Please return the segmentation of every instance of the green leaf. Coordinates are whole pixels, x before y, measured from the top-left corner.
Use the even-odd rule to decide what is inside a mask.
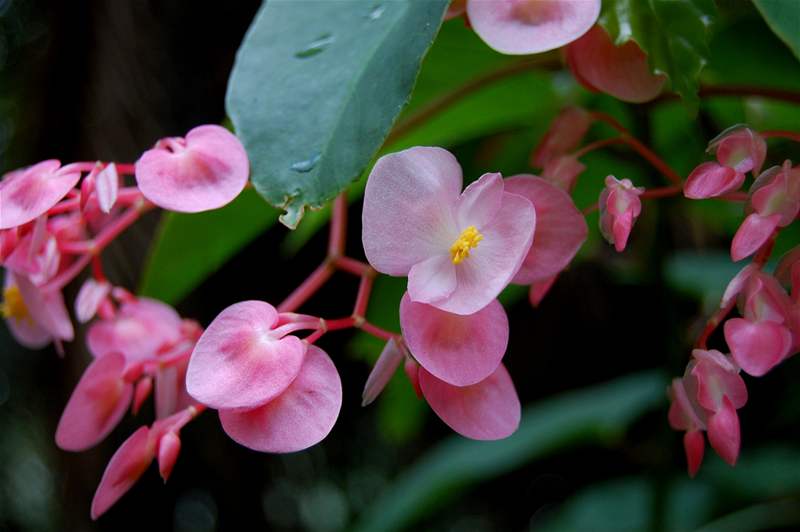
[[[709,28],[716,18],[717,12],[713,0],[605,0],[599,22],[608,32],[618,46],[630,40],[635,41],[648,55],[651,68],[654,73],[662,73],[669,77],[673,90],[679,94],[692,112],[696,112],[698,104],[699,75],[709,58]]]
[[[796,0],[754,0],[754,3],[771,29],[792,51],[797,58],[800,59],[800,3]]]
[[[526,408],[518,431],[511,437],[501,441],[487,442],[467,440],[458,436],[449,437],[426,454],[381,494],[356,526],[356,530],[373,532],[398,530],[411,524],[438,505],[469,486],[513,470],[523,464],[542,457],[566,446],[584,443],[602,443],[619,438],[629,424],[643,413],[665,400],[666,379],[658,373],[649,372],[625,377],[586,389],[568,393]]]
[[[196,214],[164,213],[142,275],[139,294],[160,299],[171,304],[176,304],[248,243],[277,221],[277,212],[271,208],[252,190],[248,189],[230,204],[220,209]]]
[[[292,228],[297,226],[306,208],[318,209],[359,177],[383,142],[396,118],[409,98],[423,58],[438,31],[448,0],[398,0],[380,3],[351,0],[303,2],[277,0],[266,2],[256,17],[239,51],[228,88],[227,109],[250,157],[252,180],[257,190],[272,204],[285,210],[280,221]]]

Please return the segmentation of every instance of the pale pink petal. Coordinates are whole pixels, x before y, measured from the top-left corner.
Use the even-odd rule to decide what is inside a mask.
[[[761,271],[757,271],[751,278],[746,288],[742,313],[745,318],[751,321],[772,321],[778,323],[791,322],[793,313],[797,316],[797,311],[792,309],[792,302],[779,282],[772,276]]]
[[[568,46],[566,55],[568,63],[576,78],[591,90],[602,91],[626,102],[641,103],[654,99],[660,94],[667,79],[664,75],[652,75],[646,55],[635,41],[630,40],[617,47],[602,27],[597,25]]]
[[[705,439],[701,431],[697,430],[693,430],[686,432],[683,439],[684,447],[687,459],[688,473],[691,478],[695,477],[702,463],[704,453]]]
[[[538,145],[531,158],[531,165],[540,168],[547,168],[548,163],[552,162],[578,147],[588,131],[592,121],[591,115],[585,109],[577,107],[567,107],[560,112],[550,125],[547,132]]]
[[[625,248],[634,223],[634,217],[632,211],[628,210],[623,213],[619,216],[614,217],[612,226],[613,242],[616,252],[622,252]]]
[[[420,387],[425,398],[431,407],[442,420],[455,431],[465,437],[478,440],[494,440],[506,438],[515,432],[519,425],[521,414],[521,405],[512,381],[505,367],[501,364],[490,377],[474,385],[463,387],[454,386],[436,378],[422,367],[419,370]]]
[[[136,163],[135,172],[137,183],[145,197],[162,208],[182,212],[198,212],[219,208],[233,200],[246,186],[249,174],[249,163],[246,152],[237,137],[224,128],[216,125],[204,125],[191,129],[184,139],[164,139],[154,148],[145,152]]]
[[[536,227],[532,245],[519,270],[512,282],[519,284],[527,284],[548,279],[556,275],[569,264],[587,237],[588,230],[584,217],[575,206],[570,196],[562,190],[542,179],[531,175],[519,175],[506,179],[505,183],[506,191],[526,198],[533,204],[536,214]]]
[[[335,423],[341,407],[342,397],[341,381],[334,365],[326,353],[314,345],[310,345],[302,368],[296,378],[282,394],[266,404],[253,410],[219,410],[219,416],[224,430],[233,439],[242,445],[257,451],[283,453],[299,451],[314,445],[326,437]]]
[[[591,28],[599,16],[601,4],[600,0],[468,0],[467,5],[467,13],[471,24],[478,35],[493,49],[506,54],[529,54],[538,53],[558,48],[578,38]]]
[[[92,319],[96,313],[100,305],[108,296],[111,290],[111,286],[108,282],[102,281],[97,281],[92,278],[88,278],[84,283],[76,296],[75,305],[75,312],[77,320],[82,323],[86,323]]]
[[[751,263],[746,266],[735,275],[731,280],[727,286],[721,299],[720,308],[723,308],[729,305],[744,289],[751,276],[758,270],[757,266]]]
[[[684,194],[687,198],[694,199],[702,199],[720,196],[729,192],[734,191],[740,188],[744,181],[745,177],[744,173],[737,171],[733,168],[727,166],[723,166],[714,162],[706,162],[701,164],[692,171],[684,184]]]
[[[736,410],[729,399],[726,396],[723,400],[723,405],[721,409],[709,417],[708,426],[708,436],[711,445],[724,461],[732,466],[736,463],[740,447],[740,429],[738,417]]]
[[[25,276],[15,275],[15,282],[19,289],[30,316],[56,340],[72,341],[74,337],[74,329],[64,302],[61,291],[43,292]]]
[[[18,343],[30,349],[39,349],[49,344],[53,339],[50,333],[32,317],[16,284],[16,276],[13,272],[7,271],[4,280],[3,299],[14,298],[19,298],[15,301],[2,301],[7,305],[16,305],[22,303],[25,307],[24,316],[9,316],[5,317],[5,321],[12,335]]]
[[[387,342],[368,377],[362,395],[362,406],[366,406],[372,403],[383,390],[395,373],[400,364],[406,356],[394,337]]]
[[[105,213],[109,213],[116,201],[119,187],[119,177],[115,163],[109,163],[97,176],[95,180],[96,191],[100,210]]]
[[[746,218],[737,231],[732,241],[731,248],[731,257],[734,262],[741,260],[753,254],[767,241],[774,231],[780,220],[780,215],[776,214],[766,217],[762,216],[757,213],[752,213]]]
[[[165,418],[189,406],[192,401],[186,389],[186,377],[188,366],[188,361],[159,369],[155,378],[155,400],[156,418],[161,419]]]
[[[187,389],[190,395],[198,401],[214,408],[252,408],[262,405],[281,394],[297,376],[303,364],[306,348],[302,341],[294,336],[280,336],[271,332],[278,318],[276,309],[267,303],[259,301],[246,301],[232,305],[221,312],[207,328],[197,343],[191,357],[186,378]]]
[[[730,399],[735,408],[741,408],[746,404],[748,396],[746,386],[740,375],[737,367],[732,363],[730,359],[718,351],[714,350],[708,351],[697,349],[692,353],[696,363],[690,372],[697,380],[697,389],[696,398],[698,403],[704,408],[711,411],[720,410],[723,397]]]
[[[668,413],[668,420],[671,427],[676,430],[684,430],[689,431],[706,428],[705,424],[700,414],[704,415],[702,409],[696,402],[696,378],[690,374],[686,377],[673,379],[669,392],[671,399],[671,404]],[[687,390],[687,383],[691,386]]]
[[[91,509],[91,516],[94,521],[104,513],[124,495],[138,480],[153,460],[155,451],[155,445],[150,436],[148,427],[143,426],[133,433],[114,454],[105,470],[92,502]]]
[[[465,386],[475,384],[489,377],[499,366],[507,347],[509,330],[508,319],[502,306],[496,299],[474,314],[463,316],[442,311],[428,305],[413,302],[406,293],[400,304],[400,320],[404,339],[414,358],[429,372],[439,379],[456,386]]]
[[[479,227],[489,223],[500,208],[503,199],[504,181],[500,173],[486,173],[477,180],[466,187],[456,203],[457,223],[460,228],[472,225]]]
[[[0,229],[6,229],[24,224],[44,214],[64,197],[80,180],[81,172],[65,167],[60,170],[60,162],[56,160],[47,160],[32,166],[17,174],[0,182]]]
[[[784,227],[790,224],[800,212],[800,169],[793,170],[790,161],[786,161],[780,171],[776,173],[772,179],[756,189],[755,183],[751,190],[751,203],[756,212],[762,216],[781,215],[777,226]]]
[[[585,171],[586,166],[573,156],[562,156],[548,160],[545,164],[542,173],[542,178],[558,187],[562,190],[569,192],[573,189],[579,175]]]
[[[165,483],[171,474],[181,449],[181,441],[178,435],[173,432],[167,432],[159,439],[158,448],[158,456],[159,472]]]
[[[456,266],[452,261],[450,254],[441,254],[430,258],[414,265],[408,273],[408,290],[414,300],[422,303],[437,304],[449,297],[457,287]]]
[[[489,225],[478,228],[484,237],[472,251],[469,256],[456,266],[457,287],[447,299],[432,304],[441,310],[464,315],[473,314],[489,304],[511,281],[527,255],[533,240],[536,223],[536,213],[530,201],[518,195],[504,192],[502,207]]]
[[[414,265],[434,255],[447,251],[458,236],[453,210],[458,200],[462,184],[461,168],[453,155],[444,149],[431,147],[417,147],[381,157],[375,165],[367,181],[362,214],[362,241],[367,259],[376,270],[390,275],[405,276]]]
[[[547,294],[558,277],[558,275],[554,275],[554,276],[538,281],[531,283],[529,293],[529,301],[534,308],[538,306]]]
[[[784,325],[769,321],[752,322],[739,318],[734,318],[725,322],[724,329],[725,338],[735,361],[746,373],[757,377],[762,376],[783,360],[788,353],[792,346],[792,334]]]
[[[743,173],[751,171],[757,175],[765,160],[767,148],[766,141],[759,135],[748,128],[741,128],[732,133],[725,136],[716,143],[716,153],[718,161],[722,164]]]
[[[130,404],[133,392],[133,385],[123,379],[126,361],[120,353],[111,353],[100,358],[94,359],[83,374],[67,404],[58,425],[55,438],[58,446],[67,451],[83,451],[95,445],[106,437],[120,421]]]

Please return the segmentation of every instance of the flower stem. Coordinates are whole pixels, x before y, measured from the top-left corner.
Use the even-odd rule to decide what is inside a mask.
[[[800,142],[800,133],[790,131],[780,130],[771,130],[758,133],[764,138],[782,138],[790,140],[796,142]]]

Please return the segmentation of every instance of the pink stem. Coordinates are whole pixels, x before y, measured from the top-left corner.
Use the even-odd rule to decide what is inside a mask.
[[[368,322],[364,322],[360,327],[363,331],[376,337],[387,341],[398,335],[374,325]]]
[[[70,198],[62,201],[50,209],[49,209],[47,214],[50,216],[69,212],[80,209],[80,200],[77,198]]]
[[[339,257],[344,254],[347,219],[347,198],[346,193],[341,193],[334,201],[332,205],[332,212],[328,250],[328,257]]]
[[[87,253],[88,254],[81,255],[65,270],[51,279],[40,288],[44,292],[56,291],[60,290],[75,278],[91,261],[92,255]]]
[[[617,144],[624,143],[624,140],[620,137],[611,137],[613,138],[601,139],[593,142],[581,148],[573,153],[572,156],[576,158],[576,159],[582,157],[591,152],[605,147],[611,145]]]
[[[334,258],[334,265],[339,269],[357,276],[364,276],[372,269],[370,265],[364,262],[348,257],[342,257]]]
[[[326,259],[320,266],[315,269],[310,276],[287,297],[277,308],[278,312],[294,312],[298,308],[319,290],[324,285],[334,272],[331,262]]]
[[[365,316],[374,280],[374,275],[366,274],[361,277],[361,278],[353,313],[354,316],[361,317]]]

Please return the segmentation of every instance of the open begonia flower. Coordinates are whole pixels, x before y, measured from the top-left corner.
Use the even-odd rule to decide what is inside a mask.
[[[35,219],[44,214],[61,200],[80,180],[81,172],[71,165],[61,167],[60,162],[56,160],[47,160],[22,170],[6,174],[0,184],[0,229],[6,229],[22,225]]]
[[[555,49],[571,42],[578,38],[591,28],[598,18],[601,6],[601,0],[467,0],[467,14],[474,31],[492,48],[504,54],[533,54]]]
[[[73,451],[82,451],[95,445],[106,437],[121,420],[130,404],[133,392],[133,385],[124,379],[126,364],[125,357],[119,353],[111,353],[93,360],[84,373],[73,392],[59,421],[55,437],[57,445],[64,450]]]
[[[41,348],[49,344],[52,340],[52,336],[32,315],[15,280],[13,272],[7,271],[4,280],[4,285],[0,307],[0,314],[4,318],[13,337],[22,345],[31,349]]]
[[[135,176],[140,189],[146,198],[162,208],[182,212],[199,212],[222,207],[237,197],[247,184],[249,173],[249,162],[244,148],[238,138],[223,127],[214,125],[203,125],[190,130],[184,138],[177,137],[161,139],[153,149],[146,151],[135,164]]]
[[[429,304],[445,311],[464,315],[473,314],[491,302],[514,277],[530,247],[535,227],[536,215],[532,204],[525,198],[504,191],[504,182],[499,174],[486,174],[470,185],[460,194],[462,183],[461,169],[453,155],[441,148],[418,147],[382,157],[373,168],[366,186],[362,219],[362,239],[367,259],[376,270],[391,275],[409,277],[408,290],[412,301]]]
[[[35,348],[42,347],[52,340],[63,341],[71,341],[74,337],[74,329],[64,302],[63,296],[60,291],[44,292],[29,280],[26,276],[7,271],[2,308],[2,314],[5,318],[13,335],[22,344],[28,347]]]
[[[170,306],[158,300],[141,297],[123,303],[114,317],[110,319],[98,321],[92,324],[87,333],[87,344],[90,351],[96,358],[111,352],[121,352],[130,363],[156,356],[162,348],[177,343],[182,337],[181,333],[182,321],[179,314]]]
[[[507,348],[509,332],[508,320],[504,308],[496,299],[472,315],[461,315],[445,312],[426,304],[413,302],[407,292],[400,302],[400,321],[404,340],[413,357],[429,372],[439,379],[455,386],[466,386],[478,383],[491,375],[499,366]]]
[[[524,174],[511,177],[505,180],[505,191],[519,195],[531,201],[536,211],[536,230],[534,240],[527,255],[512,282],[518,284],[530,284],[548,279],[556,275],[568,266],[587,237],[588,229],[584,216],[576,207],[572,199],[567,193],[541,178]]]
[[[232,305],[221,312],[207,328],[196,344],[190,360],[186,381],[189,394],[200,402],[217,409],[252,408],[262,405],[281,394],[297,377],[303,363],[306,351],[306,345],[296,336],[286,335],[277,328],[279,314],[272,305],[259,301],[246,301]]]
[[[635,103],[642,103],[652,100],[660,94],[667,79],[663,74],[652,74],[646,55],[635,41],[631,40],[617,46],[605,30],[599,24],[595,26],[578,39],[569,44],[566,49],[567,62],[576,79],[589,90],[607,93],[623,101]]]
[[[490,376],[478,383],[464,387],[454,386],[437,378],[421,366],[418,371],[419,383],[423,396],[434,411],[443,421],[455,431],[465,437],[478,440],[494,440],[506,438],[515,432],[521,419],[521,406],[513,383],[505,367],[501,364]]]
[[[531,165],[538,168],[543,168],[550,162],[576,149],[588,131],[592,121],[591,115],[585,109],[578,107],[565,107],[552,121],[546,133],[531,156]]]
[[[641,201],[638,197],[644,192],[644,188],[634,186],[629,179],[618,180],[613,176],[608,176],[605,181],[606,186],[601,193],[599,201],[599,208],[600,212],[599,225],[601,233],[607,241],[615,246],[616,251],[620,252],[624,250],[634,223],[641,211]]]
[[[328,435],[337,420],[342,402],[342,389],[340,377],[330,357],[321,349],[313,345],[309,345],[301,368],[295,379],[276,397],[265,404],[252,410],[219,410],[219,416],[224,430],[233,440],[251,449],[264,452],[284,453],[300,451],[318,443]]]
[[[399,366],[406,359],[406,353],[393,336],[388,340],[373,367],[367,379],[362,395],[362,406],[366,406],[372,403],[383,390],[389,382]]]

